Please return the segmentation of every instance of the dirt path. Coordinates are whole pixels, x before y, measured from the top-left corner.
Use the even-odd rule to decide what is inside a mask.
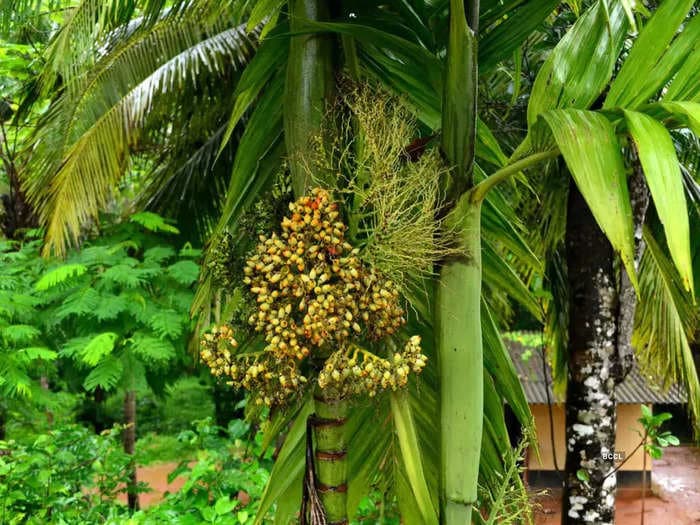
[[[177,467],[178,463],[174,462],[160,463],[145,466],[140,466],[137,470],[137,480],[148,484],[152,489],[150,492],[139,494],[139,501],[141,508],[145,508],[160,502],[163,498],[166,492],[173,493],[180,489],[187,479],[181,475],[175,478],[172,483],[168,483],[168,475]],[[119,499],[122,503],[126,504],[126,494],[120,494]]]
[[[678,447],[666,450],[663,460],[655,461],[653,465],[653,478],[651,491],[647,490],[645,506],[645,523],[653,525],[657,524],[678,525],[700,525],[700,449],[691,447]],[[641,489],[619,489],[616,502],[616,525],[639,525],[641,510]],[[561,521],[560,491],[550,491],[552,493],[536,501],[541,507],[536,513],[536,525],[559,525]]]

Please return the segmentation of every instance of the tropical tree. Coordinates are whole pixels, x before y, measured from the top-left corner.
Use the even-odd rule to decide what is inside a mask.
[[[47,247],[62,253],[69,240],[78,238],[82,224],[104,206],[136,145],[187,154],[186,127],[198,122],[189,110],[198,93],[207,92],[198,107],[217,112],[229,110],[230,120],[216,118],[220,139],[208,141],[212,160],[223,142],[235,150],[226,195],[217,195],[220,217],[211,237],[218,241],[228,231],[237,245],[242,241],[244,213],[269,189],[285,156],[297,198],[309,192],[311,181],[304,161],[314,155],[313,139],[321,135],[324,109],[334,88],[334,66],[361,83],[370,78],[402,96],[420,121],[423,140],[409,145],[412,152],[423,150],[433,131],[441,129],[440,145],[447,164],[441,187],[444,197],[435,209],[439,220],[455,233],[458,254],[436,261],[435,295],[423,303],[411,297],[416,313],[410,329],[422,334],[429,365],[401,404],[383,402],[377,407],[351,407],[347,418],[349,507],[372,486],[393,487],[405,518],[433,522],[453,523],[469,522],[479,502],[479,482],[488,494],[498,493],[509,449],[503,421],[502,401],[506,399],[524,424],[530,423],[526,403],[497,331],[503,294],[508,294],[538,317],[540,310],[521,278],[509,263],[517,257],[527,268],[539,265],[519,235],[518,222],[499,184],[561,153],[583,201],[624,262],[632,285],[636,284],[631,211],[617,131],[645,142],[640,158],[673,258],[688,286],[692,284],[676,183],[673,202],[659,205],[649,174],[645,132],[665,136],[652,119],[694,127],[697,119],[692,100],[695,83],[691,37],[682,37],[662,68],[643,78],[653,60],[641,51],[630,54],[603,102],[593,105],[608,84],[629,27],[629,3],[600,1],[587,10],[544,64],[530,95],[527,137],[508,159],[477,114],[477,72],[486,73],[512,54],[557,6],[558,2],[436,2],[387,2],[379,6],[350,2],[337,9],[320,1],[229,3],[183,2],[164,12],[158,2],[143,2],[138,12],[130,2],[81,3],[53,41],[44,84],[51,87],[59,72],[63,86],[45,121],[34,171],[25,186],[47,226]],[[261,517],[275,500],[281,522],[299,506],[305,461],[307,417],[325,404],[306,397],[274,417],[268,435],[288,431],[262,505]],[[200,283],[196,309],[214,319],[237,295],[221,294],[210,271]],[[216,99],[198,84],[221,70],[205,64],[227,64],[236,89],[222,89],[230,98]],[[208,36],[237,26],[236,46],[217,47],[219,62],[211,57]],[[659,60],[688,10],[669,21],[667,37],[645,44]],[[671,90],[675,104],[642,105],[675,75]],[[252,40],[244,71],[238,77],[236,51]],[[434,428],[441,428],[441,457],[431,452]],[[151,173],[174,173],[161,158]],[[331,174],[314,173],[326,185],[338,187]],[[186,42],[173,33],[194,26]],[[80,42],[80,53],[68,53],[68,42]],[[154,177],[153,191],[172,187]],[[643,90],[633,90],[630,81],[644,78]],[[666,0],[659,21],[666,18],[673,2]],[[434,328],[438,341],[434,351],[429,346]],[[177,192],[178,198],[193,202],[188,193]],[[441,417],[435,418],[439,391]],[[173,89],[177,78],[187,89]],[[244,39],[245,28],[258,36]],[[194,76],[198,64],[206,74]]]
[[[58,355],[88,372],[83,374],[83,388],[90,392],[98,388],[108,391],[120,386],[124,393],[124,452],[134,456],[136,437],[136,393],[149,385],[157,392],[162,390],[171,370],[183,367],[190,330],[188,311],[192,298],[192,285],[198,278],[199,266],[193,260],[200,252],[186,247],[178,253],[174,247],[151,232],[178,233],[177,229],[152,212],[131,215],[130,222],[106,229],[97,241],[87,243],[79,252],[71,253],[67,259],[52,263],[34,285],[42,293],[52,332],[64,340]],[[135,509],[138,505],[135,463],[132,459],[129,485],[127,491],[129,507]]]
[[[28,191],[56,226],[47,230],[48,247],[62,249],[68,234],[77,235],[81,221],[97,210],[121,173],[123,165],[110,159],[124,160],[125,139],[142,126],[139,120],[112,117],[122,108],[131,108],[139,98],[128,99],[130,85],[150,86],[151,93],[160,95],[169,84],[148,83],[148,69],[135,70],[135,62],[125,59],[116,66],[120,53],[101,55],[95,50],[83,64],[58,51],[65,42],[93,42],[103,35],[121,36],[113,49],[138,49],[129,39],[144,39],[143,51],[155,27],[186,16],[199,22],[209,20],[199,8],[204,4],[190,3],[158,16],[142,18],[133,33],[113,32],[118,25],[111,16],[91,16],[104,26],[81,26],[80,6],[53,42],[47,77],[59,69],[66,87],[75,79],[75,89],[65,88],[46,120],[46,127],[37,137],[68,137],[68,144],[47,146],[44,154],[38,154],[35,174],[27,184]],[[267,18],[266,37],[237,85],[230,129],[236,130],[241,116],[247,116],[245,130],[238,143],[238,150],[218,230],[235,228],[241,214],[269,184],[286,146],[291,162],[308,146],[304,140],[316,132],[295,131],[302,122],[320,123],[323,112],[320,83],[303,72],[330,70],[315,58],[320,40],[335,45],[336,38],[298,35],[289,40],[280,3],[269,13],[261,7],[244,13],[251,28]],[[345,12],[358,16],[353,24],[313,22],[307,30],[341,32],[349,71],[377,77],[393,90],[403,91],[396,67],[407,61],[414,73],[418,88],[407,93],[409,104],[416,108],[423,124],[432,129],[439,127],[441,87],[439,51],[445,49],[444,32],[430,29],[430,18],[445,26],[446,8],[416,5],[423,15],[417,18],[399,2],[387,10],[358,4]],[[406,515],[431,517],[434,491],[425,488],[437,486],[437,458],[430,460],[422,482],[421,468],[401,466],[416,465],[420,458],[417,448],[406,439],[416,435],[419,445],[429,451],[436,412],[432,407],[437,392],[434,372],[431,388],[414,389],[409,405],[421,407],[413,426],[405,407],[391,418],[400,429],[400,447],[386,446],[387,454],[374,454],[371,464],[362,460],[365,447],[393,443],[394,426],[374,426],[373,407],[355,411],[349,424],[353,428],[355,459],[350,458],[349,475],[351,501],[375,484],[393,484]],[[507,286],[537,314],[537,306],[518,277],[499,254],[505,244],[532,263],[533,259],[513,225],[517,222],[501,196],[493,193],[488,206],[491,220],[485,229],[492,240],[487,249],[490,265],[486,277],[491,291],[483,308],[498,305]],[[489,311],[486,318],[488,386],[493,399],[507,398],[525,425],[529,421],[527,407]],[[516,2],[502,9],[495,6],[484,15],[484,35],[491,35],[490,68],[511,52],[527,34],[526,28],[537,26],[554,4],[540,5],[526,27],[510,18],[522,8]],[[265,506],[283,494],[289,502],[299,498],[304,461],[302,431],[289,432],[277,465],[286,474],[269,487]],[[489,403],[487,449],[481,469],[483,486],[494,488],[501,482],[496,472],[502,468],[505,435],[501,403]],[[486,161],[500,166],[506,160],[485,128],[481,129],[478,151]],[[59,126],[59,113],[70,116],[71,107],[80,110],[72,119],[80,123],[71,134],[48,133],[50,126]],[[284,414],[297,420],[292,429],[305,427],[306,416],[313,408],[311,399]],[[210,304],[210,281],[206,278],[200,289],[200,304]],[[115,157],[70,154],[87,145],[95,152],[115,153]],[[78,172],[91,161],[90,178],[100,186],[80,187],[89,177]],[[96,73],[92,82],[78,87],[87,77],[76,74],[82,68]],[[56,205],[60,191],[44,191],[52,185],[72,190]],[[281,92],[289,97],[283,135]],[[292,118],[291,110],[301,104],[308,118]],[[394,472],[376,468],[380,464],[399,465],[400,478]],[[300,31],[307,29],[306,17],[292,16]],[[421,322],[429,337],[432,313],[426,314]],[[101,136],[97,129],[130,131]],[[188,70],[170,68],[182,78],[190,78]],[[93,99],[89,102],[70,101],[71,94]],[[310,9],[311,3],[299,2],[291,8]],[[295,506],[279,505],[278,515]],[[480,391],[481,371],[473,384]],[[407,26],[388,22],[409,19]],[[390,404],[384,402],[379,409],[388,413]],[[172,55],[149,53],[160,60]],[[416,512],[415,501],[421,502],[422,509]],[[167,133],[161,136],[171,140],[175,134]],[[272,426],[273,434],[285,426]],[[231,19],[218,15],[218,22]],[[105,90],[114,98],[104,99]],[[124,81],[114,82],[122,73]],[[191,96],[183,99],[191,106]]]
[[[631,367],[630,342],[638,349],[642,364],[648,370],[652,362],[674,363],[673,374],[659,374],[658,364],[653,367],[663,380],[680,380],[688,386],[691,407],[698,407],[698,379],[687,349],[690,331],[682,323],[694,323],[684,304],[692,298],[691,241],[683,180],[671,137],[653,108],[673,106],[682,122],[670,123],[664,116],[660,119],[666,126],[696,127],[686,119],[697,109],[692,102],[698,93],[691,87],[695,73],[689,49],[698,20],[685,18],[693,3],[680,7],[664,2],[634,39],[618,73],[612,76],[629,29],[622,7],[610,10],[600,2],[580,18],[547,59],[535,80],[528,108],[531,141],[543,140],[538,125],[547,124],[567,163],[567,172],[553,168],[545,186],[564,190],[549,196],[551,220],[544,222],[554,226],[545,236],[555,241],[547,248],[551,255],[549,273],[552,287],[563,282],[556,277],[568,274],[568,291],[558,285],[553,292],[568,298],[552,302],[550,321],[557,324],[549,333],[561,333],[561,319],[568,323],[568,351],[552,337],[555,367],[561,380],[567,374],[567,456],[564,513],[575,523],[599,519],[609,522],[614,516],[614,466],[603,460],[601,452],[615,447],[615,385],[622,380]],[[650,193],[654,205],[648,221],[668,246],[668,254],[662,254],[644,223]],[[612,248],[619,252],[624,267],[617,278]],[[601,111],[547,111],[550,107],[595,108]],[[673,313],[670,317],[658,314],[660,302]],[[643,257],[639,278],[644,285],[637,286],[634,273]],[[641,301],[635,322],[635,286]],[[579,39],[585,34],[590,48],[581,48]],[[658,263],[661,255],[663,268],[652,268],[651,257]],[[672,271],[667,259],[669,253],[679,272]],[[657,292],[670,286],[677,296]],[[620,173],[615,181],[609,170],[615,166]],[[566,185],[569,170],[576,184]],[[625,165],[630,167],[629,192]],[[671,336],[674,344],[659,346]],[[591,157],[593,150],[601,155],[597,161]],[[613,193],[611,183],[623,189]],[[669,69],[656,70],[659,62]],[[563,229],[559,218],[567,217]],[[563,253],[567,264],[562,272]],[[556,307],[565,302],[566,310]],[[607,46],[608,54],[599,53]]]

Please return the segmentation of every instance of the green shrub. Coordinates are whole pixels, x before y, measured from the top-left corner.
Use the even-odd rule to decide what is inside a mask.
[[[129,457],[122,452],[118,427],[101,435],[95,435],[83,427],[73,425],[60,428],[38,437],[29,445],[22,445],[13,440],[0,442],[0,450],[4,450],[0,458],[0,523],[4,524],[99,523],[111,517],[124,514],[125,508],[116,500],[126,479]]]

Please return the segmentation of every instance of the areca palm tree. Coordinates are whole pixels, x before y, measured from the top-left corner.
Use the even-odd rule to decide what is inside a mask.
[[[34,175],[27,186],[36,203],[42,207],[48,225],[46,245],[60,253],[68,236],[78,237],[80,223],[99,208],[124,170],[128,146],[136,142],[136,132],[147,129],[144,107],[152,107],[150,115],[168,114],[168,104],[148,106],[159,93],[172,93],[172,84],[155,82],[170,71],[182,75],[178,79],[191,80],[189,68],[176,69],[177,61],[164,62],[176,51],[191,59],[190,68],[200,64],[201,53],[180,51],[178,39],[166,40],[170,22],[210,20],[192,3],[173,12],[142,19],[123,31],[107,14],[99,18],[113,42],[106,50],[101,47],[83,64],[53,62],[46,75],[59,71],[66,86],[52,109],[41,139],[61,141],[43,144]],[[241,116],[248,117],[238,148],[219,224],[235,226],[241,212],[270,182],[273,168],[283,154],[281,99],[284,71],[288,70],[285,143],[292,153],[304,145],[293,145],[297,115],[318,114],[304,119],[318,122],[320,83],[296,72],[304,63],[319,68],[307,45],[294,47],[281,17],[278,28],[272,28],[271,15],[263,31],[269,31],[236,86],[231,129],[235,129]],[[349,57],[352,47],[363,74],[385,75],[389,88],[402,89],[396,67],[406,59],[422,84],[408,98],[429,97],[421,118],[432,128],[439,126],[440,61],[436,55],[446,44],[431,36],[432,51],[427,49],[416,34],[430,35],[428,20],[444,18],[445,7],[419,6],[423,19],[398,4],[369,13],[356,10],[367,24],[317,23],[306,31],[334,31],[343,33]],[[414,391],[412,404],[417,408],[414,427],[409,401],[393,403],[393,424],[379,427],[372,426],[372,409],[355,410],[349,424],[355,428],[354,450],[362,450],[358,443],[377,445],[392,442],[397,431],[398,447],[390,449],[397,471],[381,470],[379,478],[404,476],[394,480],[402,507],[414,510],[414,500],[421,504],[419,513],[406,512],[431,522],[435,517],[432,487],[437,485],[437,460],[428,462],[426,468],[420,467],[418,448],[431,442],[432,428],[438,425],[434,419],[435,379],[419,393]],[[515,272],[498,256],[500,239],[535,264],[513,225],[518,223],[501,198],[491,203],[491,244],[486,248],[492,262],[488,282],[497,290],[509,285],[535,314],[538,308]],[[486,317],[489,384],[495,396],[508,399],[526,425],[530,415],[490,315]],[[300,436],[293,425],[277,463],[285,475],[270,486],[265,506],[282,493],[298,498],[303,464]],[[488,450],[482,470],[482,479],[493,488],[499,483],[496,473],[503,461],[505,428],[502,424],[502,405],[491,404],[487,416],[491,430],[485,445]],[[350,459],[351,500],[382,480],[368,475],[374,466],[387,462],[386,454],[374,454],[371,463]],[[481,130],[480,154],[488,163],[503,164],[504,158],[485,128]],[[54,42],[52,57],[60,57],[61,43],[75,38],[70,33],[81,30],[78,22],[64,26]],[[148,42],[160,42],[160,38],[174,46],[151,56],[150,61],[139,59]],[[497,28],[508,12],[496,9],[483,25],[494,25],[495,38],[507,28]],[[380,22],[397,13],[409,18],[408,28],[397,24],[385,30]],[[303,424],[310,408],[309,402],[286,415],[297,418],[296,426]],[[253,10],[247,25],[257,25],[268,14]],[[424,65],[432,72],[432,84],[424,82],[419,70]],[[167,144],[175,143],[171,125],[162,132]],[[200,296],[208,303],[208,282],[202,283]],[[539,8],[540,20],[552,9],[550,3]],[[495,47],[505,57],[509,49]],[[190,93],[177,100],[189,102]],[[309,100],[297,95],[309,92]],[[70,20],[79,20],[79,10]],[[295,108],[295,101],[307,107]],[[510,41],[510,49],[519,42]],[[56,133],[60,128],[71,132]],[[390,410],[387,403],[380,410]],[[368,25],[373,20],[379,27]]]
[[[511,451],[503,422],[503,401],[507,401],[526,426],[530,416],[515,373],[498,335],[498,298],[507,293],[538,317],[542,312],[509,260],[516,258],[535,269],[540,265],[521,237],[518,220],[498,185],[524,171],[562,154],[576,187],[627,268],[631,282],[636,286],[631,214],[617,133],[630,132],[649,154],[640,156],[658,213],[664,223],[670,253],[687,286],[692,284],[683,214],[668,148],[648,149],[649,136],[667,137],[655,118],[695,127],[698,116],[691,101],[696,80],[686,38],[667,56],[668,66],[645,78],[641,98],[629,99],[645,59],[631,55],[611,88],[602,110],[588,110],[608,83],[628,28],[629,3],[596,1],[546,61],[532,90],[528,112],[529,135],[509,159],[477,115],[477,72],[486,73],[513,52],[559,4],[551,1],[521,2],[387,2],[377,7],[348,1],[339,9],[320,1],[207,3],[203,1],[180,2],[165,11],[161,2],[145,2],[135,11],[131,2],[93,2],[83,1],[54,40],[44,81],[51,86],[59,77],[63,86],[38,137],[36,165],[25,186],[47,225],[47,249],[61,253],[68,242],[79,239],[81,225],[103,205],[126,170],[129,154],[146,151],[160,153],[147,177],[164,206],[201,201],[192,198],[220,172],[229,185],[216,194],[214,211],[195,208],[205,227],[218,215],[213,237],[229,229],[235,233],[244,212],[269,188],[282,158],[288,157],[293,185],[298,195],[308,190],[309,179],[297,162],[320,129],[325,104],[334,86],[333,71],[341,68],[354,78],[370,78],[404,97],[426,131],[441,130],[441,148],[450,168],[441,212],[456,233],[463,256],[440,261],[435,296],[417,311],[415,326],[430,341],[434,329],[438,341],[425,377],[404,396],[394,396],[374,407],[356,406],[347,414],[349,511],[372,486],[392,487],[407,521],[461,523],[471,521],[479,483],[491,494],[499,493],[500,475]],[[286,436],[261,507],[261,517],[274,501],[281,523],[298,508],[304,471],[306,421],[318,402],[307,397],[274,419],[269,439],[286,429]],[[217,294],[210,276],[204,275],[195,308],[206,316]],[[672,79],[673,104],[640,105]],[[672,202],[658,198],[658,178],[674,190]],[[192,169],[173,170],[165,158],[187,159]],[[85,43],[78,54],[63,54],[69,41]],[[433,429],[441,428],[441,454],[434,449]],[[652,159],[666,159],[658,171],[649,167]],[[235,156],[217,156],[224,144]],[[197,142],[204,143],[193,156],[188,151]],[[192,187],[199,166],[201,186]]]
[[[566,233],[566,266],[568,270],[568,320],[560,308],[552,308],[550,320],[557,324],[549,333],[563,333],[561,320],[568,324],[568,348],[554,343],[551,348],[559,379],[567,380],[567,451],[565,513],[574,524],[592,519],[611,520],[614,512],[614,467],[601,459],[601,451],[614,448],[614,389],[629,369],[628,346],[632,340],[644,369],[651,369],[666,382],[678,379],[687,385],[691,407],[697,412],[698,380],[687,345],[691,332],[683,322],[694,324],[687,308],[693,292],[692,249],[683,181],[672,141],[655,108],[669,104],[680,112],[675,123],[661,117],[664,125],[695,128],[686,115],[697,111],[693,59],[691,39],[699,20],[686,17],[693,3],[679,6],[667,1],[644,25],[615,76],[613,72],[628,31],[622,10],[606,12],[601,4],[582,16],[546,61],[535,82],[528,110],[531,137],[537,133],[537,115],[543,111],[541,104],[554,94],[559,98],[555,105],[589,110],[542,114],[555,137],[566,130],[577,144],[577,152],[561,150],[576,183],[569,191]],[[586,186],[615,181],[608,171],[617,164],[622,191],[616,206],[592,192],[586,197]],[[668,252],[662,254],[645,224],[645,187],[655,207],[647,220],[665,240]],[[620,255],[625,267],[618,285],[613,256],[603,231]],[[550,203],[563,212],[567,184],[552,185],[565,190],[550,196]],[[601,154],[600,168],[594,170],[587,158],[577,169],[575,156]],[[573,89],[566,87],[567,75],[553,80],[556,65],[577,81]],[[562,249],[564,232],[560,220],[551,253]],[[575,70],[583,56],[590,55],[585,73]],[[550,276],[561,275],[561,267],[553,257]],[[583,50],[576,37],[586,35],[591,47]],[[623,165],[631,165],[630,194]],[[659,362],[672,363],[668,373],[660,373]],[[603,57],[598,50],[608,44],[611,53]],[[641,259],[638,288],[633,275]],[[612,147],[601,147],[606,135],[612,140]],[[635,288],[638,293],[640,304],[635,317]],[[621,151],[631,152],[631,162],[621,157]],[[569,177],[555,173],[553,180]],[[596,172],[606,176],[595,182]],[[678,271],[671,270],[669,255]],[[555,138],[561,147],[565,137]],[[603,108],[597,113],[587,108]]]

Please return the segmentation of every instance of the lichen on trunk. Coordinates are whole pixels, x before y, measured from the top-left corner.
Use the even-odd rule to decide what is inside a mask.
[[[616,419],[615,382],[614,371],[618,365],[617,340],[617,317],[618,309],[612,247],[596,223],[583,198],[572,182],[569,196],[566,240],[568,277],[570,289],[569,364],[566,404],[566,471],[562,523],[571,524],[597,523],[596,524],[614,523],[616,480],[613,461],[609,459],[614,451]]]
[[[617,348],[619,359],[619,366],[616,372],[616,382],[621,383],[633,367],[635,358],[631,341],[633,332],[637,301],[637,295],[627,272],[623,266],[620,270],[619,295],[619,306],[617,318]],[[628,180],[633,216],[634,230],[635,268],[638,268],[645,249],[645,244],[643,238],[643,228],[647,209],[649,204],[650,196],[643,171],[637,155],[636,150],[632,149],[632,174]]]

